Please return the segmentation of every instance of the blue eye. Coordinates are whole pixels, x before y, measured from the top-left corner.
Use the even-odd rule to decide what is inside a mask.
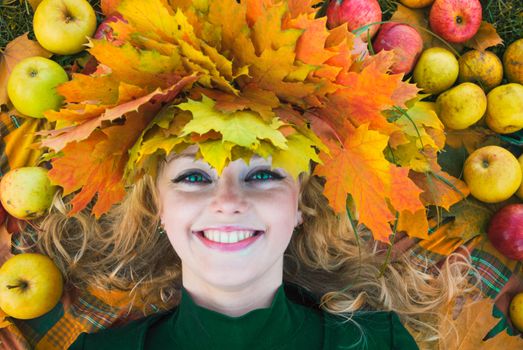
[[[192,171],[181,175],[176,178],[177,179],[171,180],[175,183],[186,183],[190,184],[205,183],[209,183],[212,181],[206,177],[203,173],[199,172]]]
[[[261,170],[255,172],[249,176],[246,180],[246,182],[255,181],[259,181],[264,182],[262,181],[276,180],[280,180],[284,178],[284,177],[279,174],[269,170]]]
[[[199,171],[190,171],[183,174],[172,180],[173,183],[198,184],[207,184],[213,181],[205,174]],[[274,180],[280,180],[285,177],[273,171],[267,170],[258,170],[251,174],[246,177],[245,182],[262,182]]]

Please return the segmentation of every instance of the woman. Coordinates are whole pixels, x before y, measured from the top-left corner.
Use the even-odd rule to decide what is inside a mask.
[[[91,284],[128,290],[145,305],[153,309],[143,311],[149,316],[122,326],[80,336],[70,349],[164,349],[169,347],[184,349],[298,349],[336,349],[346,347],[358,349],[418,349],[415,341],[399,320],[398,312],[421,342],[438,334],[432,327],[438,308],[463,290],[468,266],[464,260],[445,263],[438,277],[410,264],[404,257],[390,262],[385,273],[379,275],[386,256],[365,232],[360,232],[363,246],[359,248],[348,220],[338,216],[328,207],[319,178],[303,173],[296,180],[282,168],[272,169],[270,158],[254,157],[248,165],[242,158],[231,162],[220,175],[205,161],[194,158],[199,148],[194,144],[179,154],[173,154],[160,164],[156,182],[149,175],[135,185],[121,204],[108,213],[104,220],[95,220],[85,213],[73,220],[66,217],[66,208],[58,200],[55,212],[44,219],[42,230],[49,232],[39,242],[42,250],[62,263],[70,282],[81,289]],[[78,227],[83,227],[84,235],[79,238]]]
[[[383,152],[393,134],[396,145],[413,138],[394,122],[402,116],[390,114],[393,105],[406,106],[408,101],[417,98],[417,88],[387,73],[392,61],[387,53],[369,57],[366,46],[343,26],[327,30],[324,19],[316,18],[314,1],[155,1],[123,0],[117,8],[123,20],[115,19],[113,36],[91,42],[90,53],[99,61],[95,72],[76,75],[58,89],[67,102],[60,111],[47,113],[56,129],[43,132],[43,145],[53,149],[51,179],[76,197],[56,200],[54,211],[41,222],[38,247],[58,264],[70,285],[83,289],[90,287],[128,291],[147,317],[124,326],[78,337],[71,349],[107,348],[268,349],[394,348],[415,349],[417,345],[402,324],[406,325],[418,343],[437,341],[439,308],[467,290],[468,259],[448,259],[440,269],[416,266],[401,254],[388,262],[386,253],[362,225],[355,228],[345,213],[347,195],[358,185],[334,194],[332,184],[341,177],[352,186],[359,170],[340,170],[337,163],[358,156],[384,194],[367,198],[380,205],[382,240],[386,242],[395,213],[425,209],[406,169]],[[357,210],[364,225],[374,207]],[[314,171],[322,161],[332,166]]]

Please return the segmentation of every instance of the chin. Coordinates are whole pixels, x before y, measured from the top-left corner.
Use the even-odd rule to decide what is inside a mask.
[[[205,276],[201,276],[208,282],[208,284],[226,289],[232,288],[236,286],[241,286],[248,285],[252,283],[256,280],[257,272],[250,269],[235,267],[238,265],[227,267],[226,265],[222,265],[222,269],[218,271],[214,269],[209,269],[204,272]]]

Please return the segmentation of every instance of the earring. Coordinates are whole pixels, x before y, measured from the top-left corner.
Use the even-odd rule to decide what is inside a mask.
[[[158,235],[165,235],[166,233],[166,232],[162,225],[160,223],[157,227],[157,230],[156,231]]]

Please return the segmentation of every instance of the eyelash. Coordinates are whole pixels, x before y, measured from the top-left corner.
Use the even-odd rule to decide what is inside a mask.
[[[211,182],[204,173],[197,171],[190,171],[189,173],[183,174],[171,181],[177,183],[195,184],[200,183],[207,183]],[[276,180],[280,180],[285,177],[279,174],[269,170],[258,170],[251,174],[245,182],[258,181],[263,182],[267,181]],[[258,174],[263,174],[271,176],[273,178],[252,179],[248,179],[251,177]],[[200,176],[204,181],[187,180],[188,178],[194,176]]]

